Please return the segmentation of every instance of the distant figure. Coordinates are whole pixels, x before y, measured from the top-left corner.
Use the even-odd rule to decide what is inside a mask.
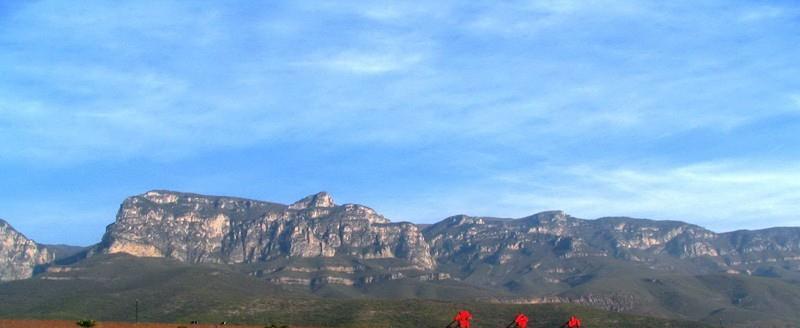
[[[195,325],[199,324],[199,321],[195,320],[194,321],[190,321],[190,325]]]
[[[529,320],[529,318],[524,314],[520,313],[515,317],[514,321],[507,326],[507,328],[514,328],[512,327],[521,328],[527,328]]]
[[[219,325],[227,325],[227,322],[226,321],[222,321],[222,323],[221,321]]]
[[[472,318],[471,312],[464,310],[458,312],[451,323],[447,325],[447,328],[455,328],[454,324],[458,324],[457,328],[470,328],[470,321]]]
[[[567,322],[560,326],[560,328],[581,328],[581,321],[575,316],[571,316],[571,317]]]

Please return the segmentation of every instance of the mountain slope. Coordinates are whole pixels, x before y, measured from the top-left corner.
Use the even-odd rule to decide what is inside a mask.
[[[269,284],[239,272],[235,266],[214,264],[187,264],[168,259],[154,258],[138,258],[120,254],[94,256],[73,266],[55,268],[33,279],[0,284],[0,317],[56,319],[79,319],[88,317],[104,321],[111,320],[132,321],[135,315],[135,302],[139,301],[139,317],[141,321],[186,322],[197,320],[203,322],[268,323],[336,327],[440,327],[447,324],[455,311],[464,308],[473,310],[476,326],[503,326],[518,312],[525,312],[533,317],[533,327],[552,327],[562,322],[572,314],[578,314],[590,327],[706,327],[699,323],[629,315],[570,305],[520,305],[481,303],[472,301],[450,302],[426,300],[334,299],[317,297],[302,291],[295,291]]]
[[[32,277],[37,267],[50,262],[54,259],[54,255],[45,248],[41,247],[34,242],[18,232],[5,221],[0,218],[0,282],[21,279]]]

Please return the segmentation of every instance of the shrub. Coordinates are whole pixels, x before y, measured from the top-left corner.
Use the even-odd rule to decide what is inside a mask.
[[[96,321],[94,320],[80,320],[76,322],[77,325],[81,327],[93,327],[96,325]]]

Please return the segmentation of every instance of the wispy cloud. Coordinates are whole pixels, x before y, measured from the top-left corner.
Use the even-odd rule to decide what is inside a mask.
[[[402,71],[412,69],[425,58],[420,54],[382,53],[359,52],[348,50],[331,56],[309,61],[302,64],[338,71],[349,72],[360,74],[378,74]]]
[[[796,225],[800,224],[800,171],[800,165],[779,163],[752,165],[745,163],[719,162],[709,162],[676,167],[656,168],[607,168],[588,166],[577,166],[548,169],[546,173],[518,175],[510,174],[497,176],[501,183],[512,185],[521,192],[508,194],[499,201],[500,208],[511,206],[544,209],[556,207],[589,218],[618,215],[635,216],[662,219],[674,219],[697,223],[718,230],[730,230],[738,228],[761,228],[779,225]],[[535,182],[547,179],[551,183],[544,186]],[[544,174],[554,174],[545,179]]]
[[[641,18],[649,16],[649,9],[645,2],[615,1],[510,1],[512,2],[494,3],[485,6],[484,11],[477,15],[465,25],[471,32],[495,34],[515,38],[528,38],[573,24],[579,21],[586,21],[598,18],[604,20],[612,18],[636,17]]]
[[[55,200],[38,198],[30,201],[1,202],[3,214],[0,218],[8,220],[17,230],[39,243],[53,244],[64,243],[87,246],[98,243],[104,231],[105,225],[112,222],[116,207],[116,203],[102,204],[96,204],[92,202],[72,202],[61,200]]]
[[[164,144],[181,153],[198,153],[212,148],[255,144],[266,140],[328,137],[335,140],[414,144],[421,138],[475,139],[504,145],[516,139],[535,138],[558,143],[621,133],[649,139],[693,129],[730,131],[786,111],[774,96],[784,90],[767,90],[771,71],[791,75],[790,63],[777,60],[771,68],[759,63],[764,47],[753,45],[732,59],[725,53],[701,51],[685,53],[681,44],[711,42],[723,32],[718,25],[683,40],[651,42],[664,32],[643,23],[657,14],[663,24],[689,27],[691,18],[669,14],[670,6],[659,11],[650,3],[614,2],[558,2],[521,2],[461,8],[452,2],[431,6],[356,3],[270,8],[281,14],[240,18],[222,8],[205,9],[166,3],[157,10],[130,2],[121,9],[101,5],[67,15],[75,9],[43,3],[21,9],[5,26],[18,32],[3,35],[4,42],[17,45],[3,56],[5,132],[18,143],[0,156],[7,158],[63,159],[67,156],[78,162],[99,156],[117,158],[161,156]],[[510,39],[494,39],[489,45],[482,32],[460,27],[487,23],[504,29]],[[631,24],[645,27],[640,37],[629,39],[619,32]],[[531,38],[529,24],[545,24],[554,31]],[[314,125],[314,130],[296,134],[298,127]],[[52,47],[60,47],[64,56],[52,56]],[[552,35],[565,35],[563,42],[553,43]],[[126,19],[133,13],[147,18],[143,20]],[[23,112],[37,110],[37,118]],[[359,127],[357,134],[346,127]],[[353,15],[364,20],[348,20]]]
[[[773,6],[760,6],[743,9],[739,17],[740,21],[749,23],[778,18],[783,16],[786,14],[786,10],[782,8]]]
[[[796,107],[800,108],[800,94],[796,94],[796,95],[789,96],[793,101],[796,106]]]
[[[309,166],[351,163],[319,179],[334,190],[370,173],[382,177],[413,171],[383,188],[414,199],[413,205],[401,201],[386,208],[409,220],[450,214],[425,199],[436,199],[453,211],[519,214],[537,209],[560,207],[583,216],[622,214],[703,220],[713,227],[726,228],[723,218],[748,218],[742,226],[755,225],[758,210],[789,224],[794,174],[791,165],[761,166],[747,162],[792,163],[799,157],[797,127],[799,57],[797,21],[798,5],[784,2],[761,5],[715,1],[710,2],[602,1],[511,1],[490,3],[443,1],[415,3],[343,1],[329,2],[253,3],[221,6],[212,3],[138,2],[75,4],[45,0],[14,6],[0,14],[0,140],[0,166],[36,166],[65,171],[98,163],[160,162],[198,168],[198,180],[224,169],[207,159],[237,166],[264,152],[269,163],[305,163],[276,168],[287,179],[307,181]],[[723,179],[755,176],[773,184],[750,181],[748,187]],[[693,163],[737,163],[716,167]],[[457,188],[458,198],[441,197]],[[1,179],[27,174],[19,170]],[[744,202],[740,193],[758,201]]]
[[[683,221],[698,224],[719,232],[745,228],[756,229],[777,226],[796,226],[800,224],[800,165],[783,163],[753,165],[731,162],[708,162],[675,167],[606,167],[599,165],[579,165],[539,168],[531,170],[501,172],[486,180],[474,181],[450,190],[440,190],[404,198],[396,203],[390,200],[384,202],[385,210],[392,216],[404,219],[421,219],[432,222],[448,215],[463,214],[505,217],[521,217],[547,210],[564,210],[575,216],[590,219],[606,216],[629,216],[643,218]],[[412,209],[402,205],[410,202],[423,205]]]

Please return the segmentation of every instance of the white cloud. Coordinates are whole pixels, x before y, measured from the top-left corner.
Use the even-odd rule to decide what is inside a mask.
[[[367,18],[379,21],[390,22],[396,21],[407,18],[413,13],[407,7],[401,7],[397,4],[391,4],[371,5],[367,3],[361,3],[357,6],[364,8],[361,12]]]
[[[556,208],[587,218],[616,215],[681,220],[706,226],[718,230],[729,230],[741,227],[761,228],[779,225],[800,225],[800,164],[771,164],[763,163],[751,165],[732,162],[709,162],[676,167],[658,168],[604,168],[588,166],[571,166],[548,169],[542,172],[515,174],[503,174],[496,177],[499,186],[517,191],[503,194],[497,202],[497,207],[520,213]]]
[[[114,220],[115,211],[119,207],[114,203],[100,204],[89,201],[81,202],[54,201],[49,199],[37,198],[32,200],[17,199],[0,201],[3,213],[0,218],[7,220],[17,230],[39,243],[53,244],[64,243],[87,246],[99,242],[104,232],[104,227]]]
[[[377,1],[363,2],[365,1],[348,1],[347,0],[332,2],[326,1],[313,3],[305,2],[292,4],[308,11],[323,11],[329,14],[340,15],[355,15],[370,21],[385,24],[407,24],[418,19],[445,18],[453,13],[451,11],[456,3],[452,1],[417,2]]]
[[[465,25],[469,31],[480,33],[487,33],[512,37],[524,37],[539,34],[558,27],[573,24],[590,19],[603,19],[614,17],[634,16],[642,18],[653,13],[642,2],[597,0],[593,1],[547,1],[528,1],[494,2],[487,6],[476,18]]]
[[[378,74],[402,71],[408,70],[419,64],[423,59],[422,54],[377,53],[353,51],[347,50],[326,58],[321,58],[303,63],[307,65],[326,68],[331,70],[349,72],[359,74]]]
[[[796,107],[800,108],[800,94],[796,94],[791,96],[790,97],[796,106]]]
[[[760,6],[758,7],[753,7],[744,9],[740,14],[738,18],[741,22],[751,23],[756,22],[778,18],[783,16],[787,13],[783,8],[772,6]]]
[[[696,41],[695,35],[679,38],[681,49],[661,47],[661,43],[638,43],[663,34],[646,34],[631,44],[608,37],[618,34],[595,33],[585,19],[653,14],[647,3],[611,1],[520,1],[488,6],[474,5],[462,11],[452,9],[450,4],[421,6],[349,3],[307,6],[298,13],[288,10],[277,16],[243,21],[220,10],[198,10],[189,6],[166,5],[147,16],[150,7],[130,3],[121,10],[106,6],[73,13],[74,8],[29,8],[17,21],[23,25],[37,27],[2,36],[20,44],[64,46],[66,55],[78,48],[89,50],[68,58],[36,58],[41,52],[52,53],[49,48],[25,47],[1,56],[3,71],[32,84],[0,79],[0,85],[9,90],[0,104],[3,137],[18,141],[0,156],[11,157],[64,158],[67,153],[79,160],[96,157],[152,157],[164,148],[194,153],[215,147],[258,144],[264,141],[326,137],[337,142],[381,142],[410,145],[431,140],[442,142],[475,139],[498,146],[519,145],[521,151],[540,152],[566,144],[588,142],[613,134],[627,134],[646,141],[695,129],[728,132],[782,112],[768,103],[775,96],[757,88],[765,82],[758,79],[780,69],[752,66],[764,56],[736,51],[737,57],[725,64],[725,56],[684,51],[682,40]],[[533,44],[523,32],[553,23],[565,44]],[[473,23],[491,29],[506,29],[511,42],[474,36],[460,27]],[[758,109],[746,101],[757,97],[764,105]],[[698,29],[699,33],[723,33],[714,25],[708,30]],[[688,23],[677,15],[671,26]],[[128,19],[133,14],[145,17],[144,21]],[[312,125],[313,131],[295,132]],[[577,39],[578,50],[568,44]],[[219,41],[223,46],[205,47]],[[365,23],[351,16],[367,18]],[[538,147],[528,147],[534,139]]]
[[[0,74],[0,164],[54,166],[61,162],[88,164],[144,159],[194,165],[184,157],[225,151],[235,159],[254,149],[269,148],[280,162],[296,145],[343,155],[336,160],[352,163],[353,173],[386,172],[381,166],[398,165],[383,155],[408,151],[407,167],[428,179],[396,187],[405,196],[388,203],[378,198],[370,202],[396,219],[435,220],[459,212],[478,215],[521,216],[548,209],[563,209],[579,216],[626,215],[697,222],[718,230],[798,223],[798,165],[774,164],[779,155],[791,159],[796,153],[754,155],[761,142],[775,136],[790,139],[789,125],[763,126],[800,108],[796,85],[798,49],[788,18],[797,12],[791,5],[750,6],[719,1],[696,3],[573,0],[569,1],[435,2],[424,3],[298,2],[240,7],[190,3],[73,4],[43,1],[17,7],[0,20]],[[771,24],[732,25],[736,20]],[[209,172],[197,178],[214,185]],[[366,164],[357,157],[382,157]],[[691,161],[709,161],[704,164],[674,166]],[[646,161],[660,161],[661,166],[646,166]],[[438,165],[448,166],[446,173],[436,171]],[[747,159],[773,164],[746,164]],[[717,162],[714,158],[731,158],[731,162]]]
[[[779,226],[800,226],[800,164],[766,164],[751,165],[733,162],[708,162],[675,167],[620,167],[614,168],[586,165],[538,168],[527,171],[505,170],[488,179],[437,190],[423,190],[395,199],[382,199],[375,207],[392,218],[421,222],[435,222],[447,216],[457,214],[517,218],[548,210],[563,210],[574,216],[591,219],[607,216],[624,216],[662,220],[677,220],[700,225],[718,232],[740,229],[758,229]]]

